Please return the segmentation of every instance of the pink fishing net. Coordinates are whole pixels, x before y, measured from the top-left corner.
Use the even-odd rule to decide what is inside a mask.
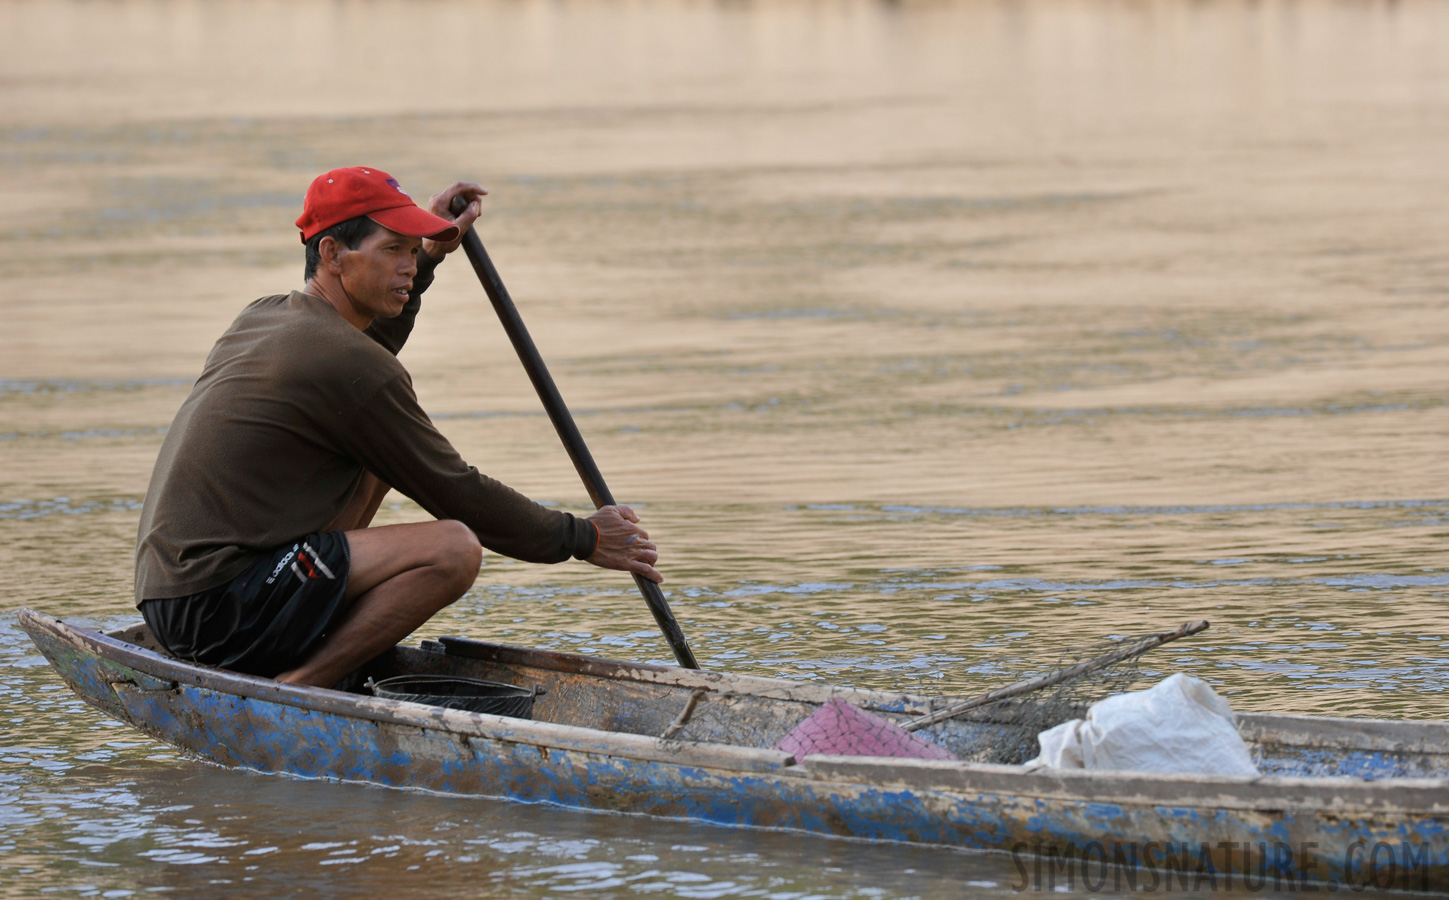
[[[887,719],[862,710],[837,698],[832,698],[792,730],[775,748],[801,759],[812,754],[821,754],[950,760],[957,758],[941,746],[904,730]]]

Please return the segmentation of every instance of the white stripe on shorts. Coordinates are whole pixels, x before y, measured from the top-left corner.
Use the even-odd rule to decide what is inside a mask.
[[[334,575],[321,559],[317,551],[304,541],[302,545],[309,555],[314,566],[330,580],[336,580]]]

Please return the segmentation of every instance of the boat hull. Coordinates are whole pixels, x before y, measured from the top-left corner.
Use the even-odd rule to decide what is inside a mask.
[[[1307,883],[1449,891],[1449,783],[1442,779],[1204,779],[1112,773],[1028,773],[1018,766],[813,756],[800,763],[778,751],[679,741],[453,711],[317,689],[297,688],[188,664],[27,611],[21,622],[64,681],[94,707],[188,753],[225,766],[539,803],[888,841],[1012,852],[1022,889],[1096,880],[1204,888],[1296,887]]]

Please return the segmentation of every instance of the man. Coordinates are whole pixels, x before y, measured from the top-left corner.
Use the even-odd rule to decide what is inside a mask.
[[[435,268],[481,213],[482,187],[457,182],[420,209],[391,177],[376,168],[335,169],[313,180],[298,222],[306,257],[304,289],[252,302],[219,339],[163,442],[142,509],[136,563],[137,603],[155,636],[178,657],[298,684],[328,686],[399,641],[465,592],[477,577],[483,548],[523,560],[550,564],[573,557],[660,581],[657,550],[628,506],[604,507],[586,519],[544,508],[466,464],[420,409],[407,372],[395,357],[410,332]],[[385,494],[393,487],[420,504],[437,521],[369,528]],[[456,195],[469,202],[456,221],[445,217]]]

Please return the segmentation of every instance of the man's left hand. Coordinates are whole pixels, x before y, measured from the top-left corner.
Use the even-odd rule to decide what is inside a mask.
[[[656,545],[648,540],[648,534],[639,524],[639,516],[629,507],[624,505],[602,506],[587,519],[598,528],[599,539],[594,551],[587,561],[600,567],[632,572],[657,583],[662,583],[663,577],[654,566],[659,558]]]
[[[486,189],[475,183],[456,182],[448,188],[430,198],[428,208],[431,213],[454,222],[459,227],[459,238],[450,242],[445,242],[423,239],[422,250],[436,261],[440,261],[461,244],[462,236],[473,224],[482,212],[481,200],[488,193]],[[468,200],[468,207],[455,219],[451,211],[452,200],[458,196],[462,196]]]

